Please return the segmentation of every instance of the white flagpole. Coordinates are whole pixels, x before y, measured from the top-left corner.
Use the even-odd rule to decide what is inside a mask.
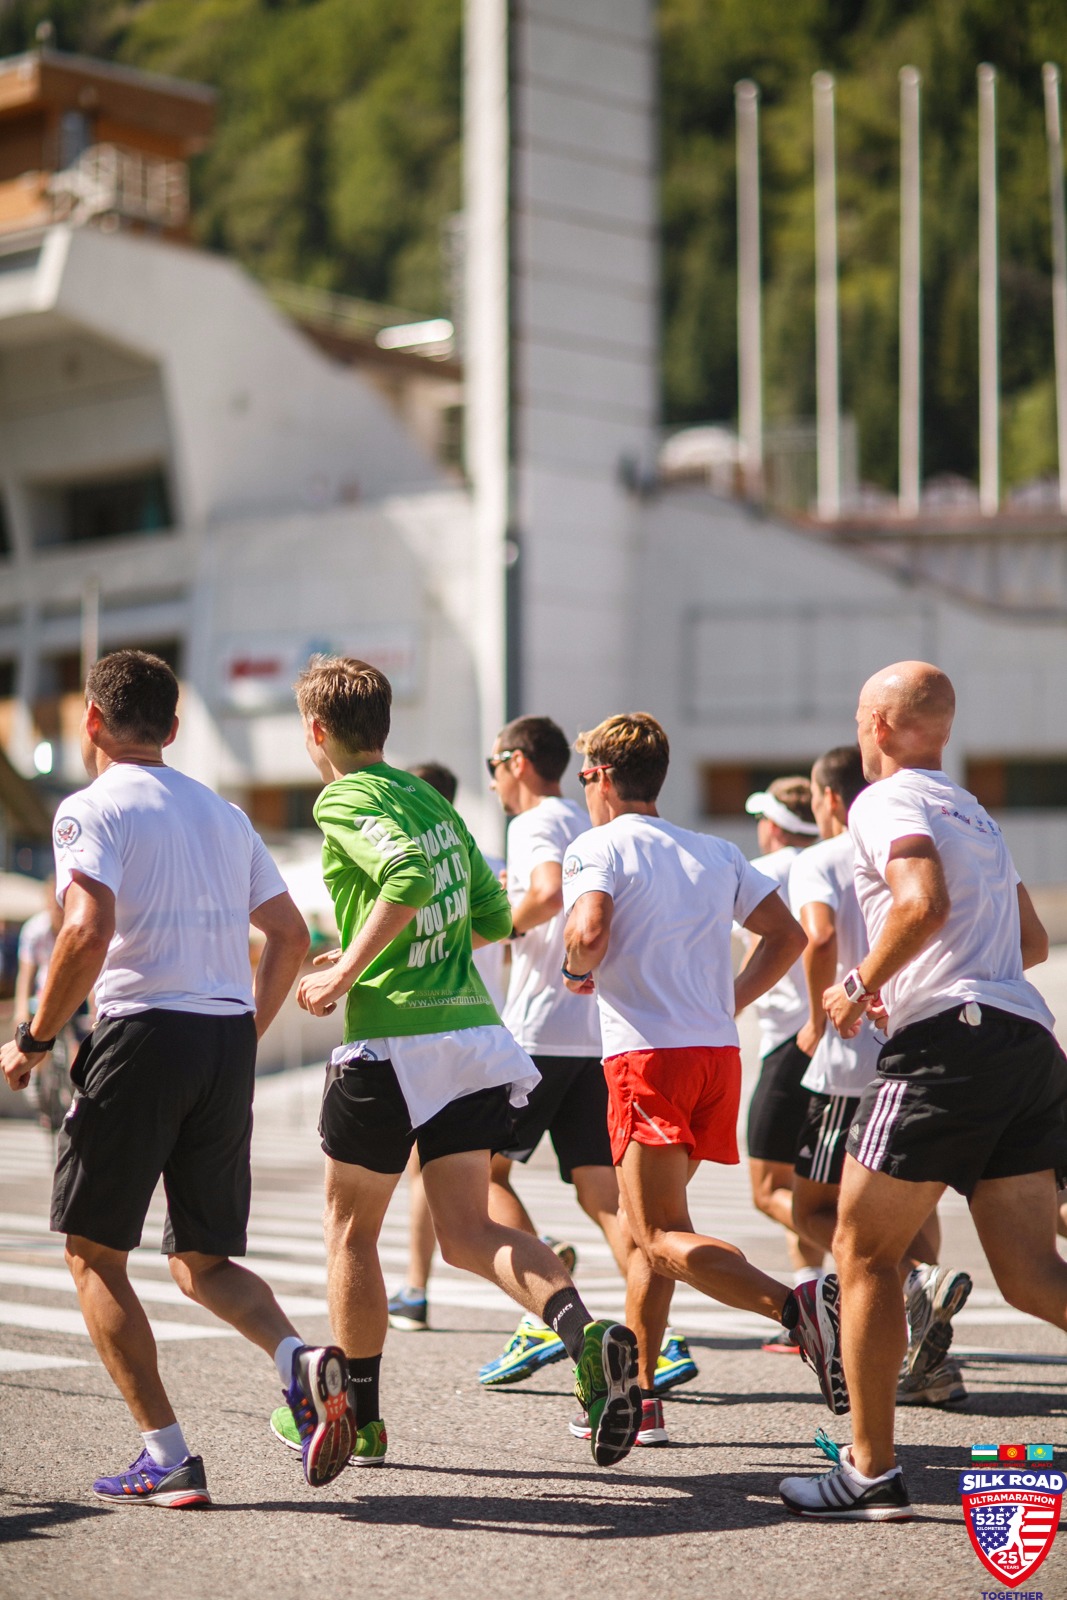
[[[994,67],[984,63],[977,68],[979,123],[979,401],[980,405],[979,474],[980,507],[984,515],[995,515],[1000,505],[999,418],[999,342],[996,135],[996,73]]]
[[[920,94],[921,76],[913,66],[904,66],[899,73],[901,128],[900,265],[899,481],[898,502],[901,516],[916,517],[920,508],[921,482],[921,243]]]
[[[1065,220],[1064,176],[1060,100],[1060,72],[1057,66],[1046,62],[1043,72],[1048,150],[1053,261],[1053,283],[1052,287],[1060,508],[1067,513],[1067,226]]]
[[[744,80],[735,84],[738,254],[738,364],[741,467],[744,495],[751,500],[763,499],[763,438],[759,133],[759,91],[755,82]]]
[[[837,520],[841,507],[839,332],[834,109],[834,78],[827,72],[817,72],[813,77],[815,185],[817,453],[817,511],[824,520]]]

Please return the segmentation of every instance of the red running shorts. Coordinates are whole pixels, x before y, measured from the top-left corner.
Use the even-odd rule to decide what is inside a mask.
[[[609,1093],[608,1122],[613,1162],[618,1165],[630,1141],[651,1147],[684,1146],[692,1160],[736,1164],[739,1160],[736,1132],[741,1090],[741,1058],[737,1046],[721,1047],[689,1047],[635,1050],[610,1057],[603,1062]]]

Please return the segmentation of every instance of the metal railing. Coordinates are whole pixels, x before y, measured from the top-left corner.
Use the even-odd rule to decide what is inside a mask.
[[[108,215],[149,223],[166,228],[183,227],[189,215],[188,178],[186,164],[111,144],[99,144],[86,149],[72,165],[52,175],[48,185],[55,220],[78,226]]]

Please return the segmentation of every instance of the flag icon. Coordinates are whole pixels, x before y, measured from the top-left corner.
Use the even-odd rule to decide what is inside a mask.
[[[1026,1457],[1028,1461],[1051,1462],[1053,1458],[1053,1446],[1046,1444],[1032,1444],[1027,1446]]]
[[[998,1460],[1002,1462],[1023,1462],[1026,1458],[1027,1446],[1020,1444],[1003,1444],[999,1446]]]
[[[999,1459],[997,1446],[992,1444],[975,1444],[971,1450],[971,1462],[995,1462]]]

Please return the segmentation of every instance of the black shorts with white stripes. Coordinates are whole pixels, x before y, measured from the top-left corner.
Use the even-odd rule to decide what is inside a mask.
[[[848,1153],[869,1169],[911,1182],[940,1182],[969,1197],[979,1181],[1046,1171],[1067,1175],[1067,1059],[1051,1032],[1035,1021],[983,1005],[948,1010],[905,1027],[881,1049],[877,1076],[863,1095],[848,1137]],[[967,1022],[966,1012],[979,1013],[980,1021]]]
[[[813,1182],[835,1185],[840,1183],[844,1162],[848,1132],[860,1102],[860,1097],[811,1093],[807,1113],[798,1139],[795,1166],[796,1176]]]

